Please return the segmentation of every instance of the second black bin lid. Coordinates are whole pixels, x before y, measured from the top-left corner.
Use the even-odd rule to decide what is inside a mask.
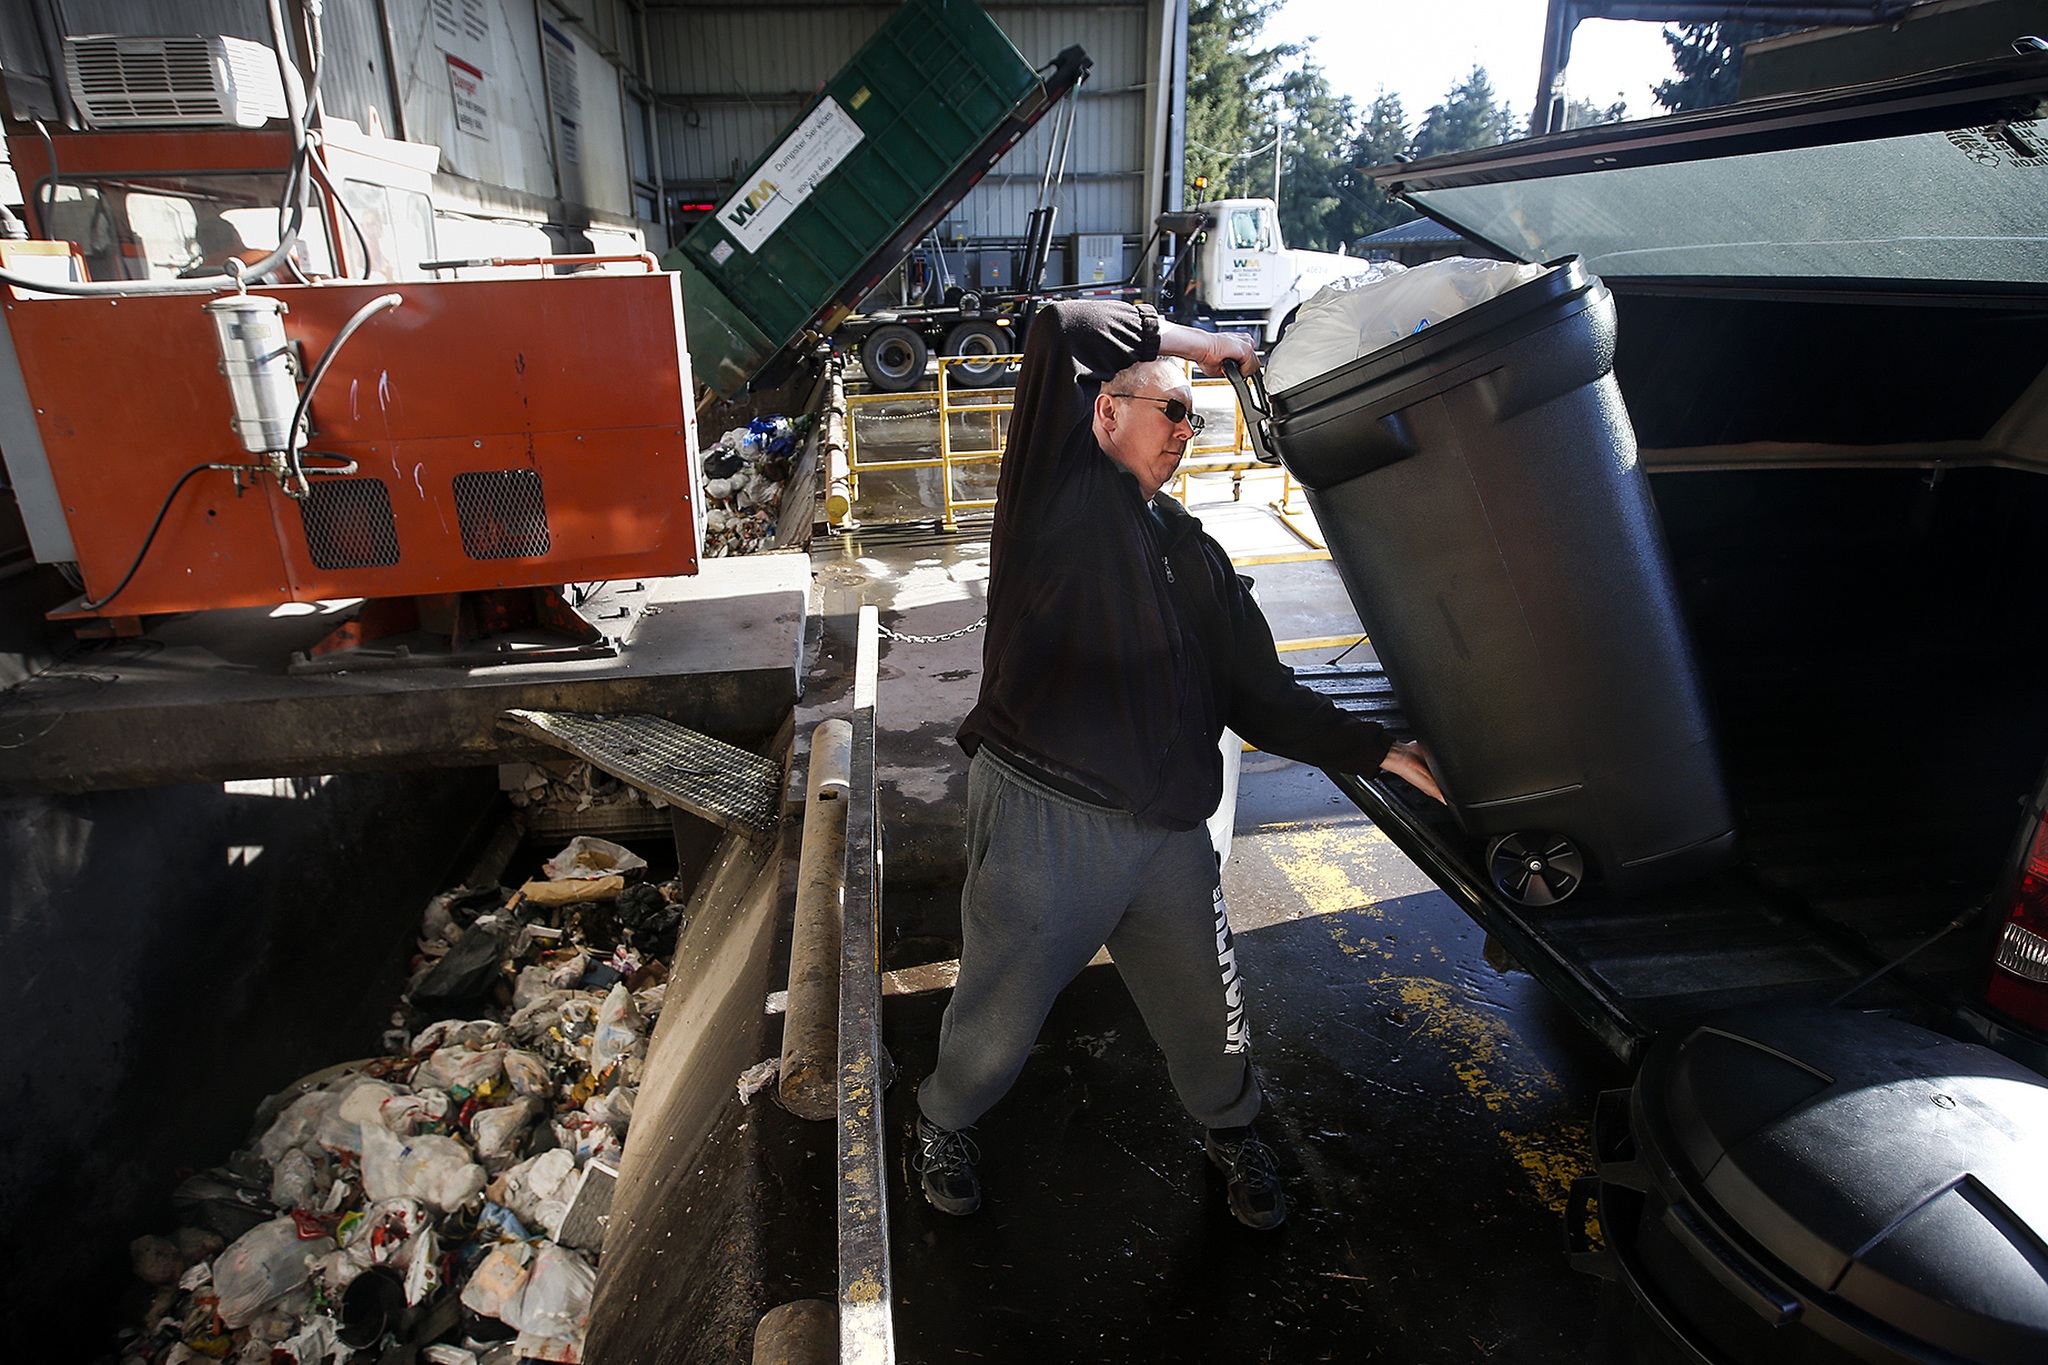
[[[1708,1019],[1677,1044],[1654,1052],[1637,1087],[1646,1157],[1717,1221],[1740,1231],[1811,1289],[1947,1352],[1982,1362],[2048,1362],[2048,1080],[1994,1052],[1880,1016],[1800,1007]]]

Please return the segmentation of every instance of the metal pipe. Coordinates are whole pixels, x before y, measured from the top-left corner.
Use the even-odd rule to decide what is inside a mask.
[[[837,1359],[837,1321],[835,1305],[825,1300],[800,1300],[774,1308],[763,1316],[756,1328],[751,1355],[752,1365],[827,1365]]]
[[[851,722],[835,719],[822,722],[812,731],[807,798],[799,865],[778,1093],[785,1108],[807,1120],[832,1118],[837,1106],[839,981],[846,866],[846,815],[852,733]]]
[[[840,1085],[837,1141],[840,1352],[841,1365],[894,1365],[893,1284],[889,1245],[883,1122],[879,911],[882,879],[876,800],[876,703],[879,651],[878,609],[864,604],[859,613],[846,845],[847,875],[840,1003]]]
[[[399,141],[410,141],[408,121],[404,105],[404,89],[398,67],[397,42],[389,7],[389,0],[376,0],[377,17],[386,69],[386,83],[393,113],[392,135]]]
[[[854,490],[848,447],[848,410],[842,370],[835,368],[832,378],[823,439],[826,477],[824,506],[828,521],[834,527],[842,526],[850,515]]]

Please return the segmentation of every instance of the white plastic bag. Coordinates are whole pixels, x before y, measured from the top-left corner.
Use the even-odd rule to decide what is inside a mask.
[[[1334,279],[1301,304],[1283,336],[1267,357],[1264,383],[1269,392],[1277,392],[1332,369],[1357,357],[1359,329],[1350,312],[1354,297],[1376,285],[1404,274],[1407,267],[1391,261],[1377,263],[1364,274]]]
[[[528,1276],[528,1265],[532,1258],[532,1247],[523,1242],[499,1243],[483,1258],[462,1289],[460,1297],[464,1306],[481,1316],[502,1319],[508,1306],[517,1302]]]
[[[513,1166],[500,1177],[492,1189],[502,1191],[501,1203],[529,1227],[540,1226],[551,1236],[556,1235],[580,1184],[575,1156],[570,1152],[559,1147]]]
[[[602,1078],[619,1058],[629,1053],[639,1038],[640,1022],[638,1010],[632,995],[622,981],[612,986],[598,1012],[597,1027],[592,1040],[589,1067],[591,1074]]]
[[[274,1166],[270,1197],[274,1204],[283,1210],[312,1208],[318,1192],[317,1172],[311,1157],[301,1148],[291,1148]]]
[[[646,870],[647,863],[629,850],[613,842],[591,836],[576,836],[562,851],[543,864],[543,872],[549,880],[593,880],[612,875]]]
[[[429,1087],[414,1093],[395,1095],[383,1102],[379,1109],[379,1120],[382,1126],[401,1136],[408,1136],[444,1119],[454,1107],[451,1098],[445,1091]]]
[[[247,1325],[264,1307],[306,1282],[309,1274],[308,1255],[318,1249],[300,1240],[294,1220],[287,1216],[259,1225],[227,1247],[213,1265],[213,1276],[221,1319],[232,1329]]]
[[[398,1260],[405,1268],[404,1292],[408,1305],[417,1305],[440,1284],[439,1253],[438,1240],[431,1223],[420,1227],[406,1243]]]
[[[360,1155],[362,1125],[381,1123],[378,1115],[379,1107],[399,1092],[394,1086],[375,1080],[360,1080],[341,1092],[338,1104],[320,1124],[317,1134],[320,1145],[332,1152]]]
[[[256,1144],[256,1152],[274,1167],[289,1150],[302,1145],[314,1135],[339,1102],[339,1096],[333,1091],[314,1090],[301,1095],[288,1104]]]
[[[412,1079],[416,1086],[437,1088],[457,1094],[472,1094],[483,1085],[502,1076],[505,1050],[500,1047],[478,1052],[459,1045],[450,1045],[440,1049],[420,1065]]]
[[[437,1135],[422,1135],[401,1139],[378,1124],[363,1128],[362,1176],[365,1191],[373,1201],[413,1197],[443,1212],[453,1212],[481,1192],[487,1180],[483,1168],[470,1159],[469,1149],[456,1139]]]
[[[1287,334],[1275,348],[1266,367],[1265,387],[1274,393],[1290,389],[1544,275],[1547,267],[1512,262],[1451,257],[1403,270],[1395,269],[1330,283],[1303,305]]]
[[[596,1272],[576,1252],[548,1243],[538,1250],[516,1305],[508,1305],[501,1319],[525,1334],[579,1343],[587,1328]]]
[[[479,1157],[488,1160],[505,1158],[511,1155],[519,1139],[543,1107],[538,1099],[523,1097],[509,1104],[479,1111],[470,1120],[470,1130]]]
[[[544,1060],[534,1053],[516,1049],[505,1052],[503,1065],[506,1078],[516,1093],[545,1100],[552,1097],[555,1088],[553,1080]]]

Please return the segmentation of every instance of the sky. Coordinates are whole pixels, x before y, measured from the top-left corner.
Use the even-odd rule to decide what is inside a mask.
[[[1400,96],[1410,128],[1477,64],[1487,69],[1496,92],[1525,123],[1534,103],[1547,5],[1544,0],[1289,0],[1267,23],[1262,42],[1312,42],[1309,52],[1338,94],[1349,95],[1362,110],[1382,88]],[[1669,50],[1660,37],[1663,24],[1589,19],[1578,26],[1566,78],[1571,98],[1588,98],[1603,108],[1622,97],[1632,119],[1660,113],[1650,94],[1651,86],[1673,74]]]

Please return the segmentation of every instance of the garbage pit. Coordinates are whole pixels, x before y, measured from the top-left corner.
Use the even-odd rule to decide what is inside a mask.
[[[744,948],[743,978],[766,977],[764,915],[735,913],[733,886],[777,902],[778,857],[718,846],[693,897],[670,838],[632,837],[629,845],[558,833],[526,843],[505,870],[432,897],[422,914],[407,982],[378,1055],[327,1066],[274,1093],[254,1114],[246,1144],[175,1188],[173,1224],[135,1238],[130,1249],[136,1279],[123,1303],[124,1337],[105,1360],[141,1365],[376,1360],[399,1348],[435,1365],[590,1360],[588,1334],[623,1151],[648,1076],[650,1044],[683,956],[700,977],[734,941]],[[692,1038],[668,1049],[682,1068],[655,1085],[659,1134],[691,1168],[680,1182],[661,1172],[645,1222],[662,1221],[674,1196],[710,1215],[697,1242],[723,1241],[741,1264],[691,1266],[722,1291],[777,1249],[731,1231],[771,1222],[754,1203],[761,1153],[747,1131],[763,1102],[735,1121],[734,1067],[709,1058],[771,1055],[756,993],[752,1010],[707,1053]],[[563,825],[562,797],[594,785],[573,775],[512,772],[510,785],[531,802],[530,823]],[[721,1293],[749,1315],[776,1286],[757,1282],[755,1293]],[[783,1162],[829,1163],[829,1145],[809,1156],[785,1134]],[[722,1036],[692,995],[692,1022],[707,1040]],[[665,1315],[670,1330],[696,1334],[695,1314]],[[677,1136],[709,1127],[713,1138],[676,1152]],[[830,1275],[830,1256],[793,1257]],[[733,982],[691,982],[721,996]],[[624,821],[647,823],[628,801]]]

